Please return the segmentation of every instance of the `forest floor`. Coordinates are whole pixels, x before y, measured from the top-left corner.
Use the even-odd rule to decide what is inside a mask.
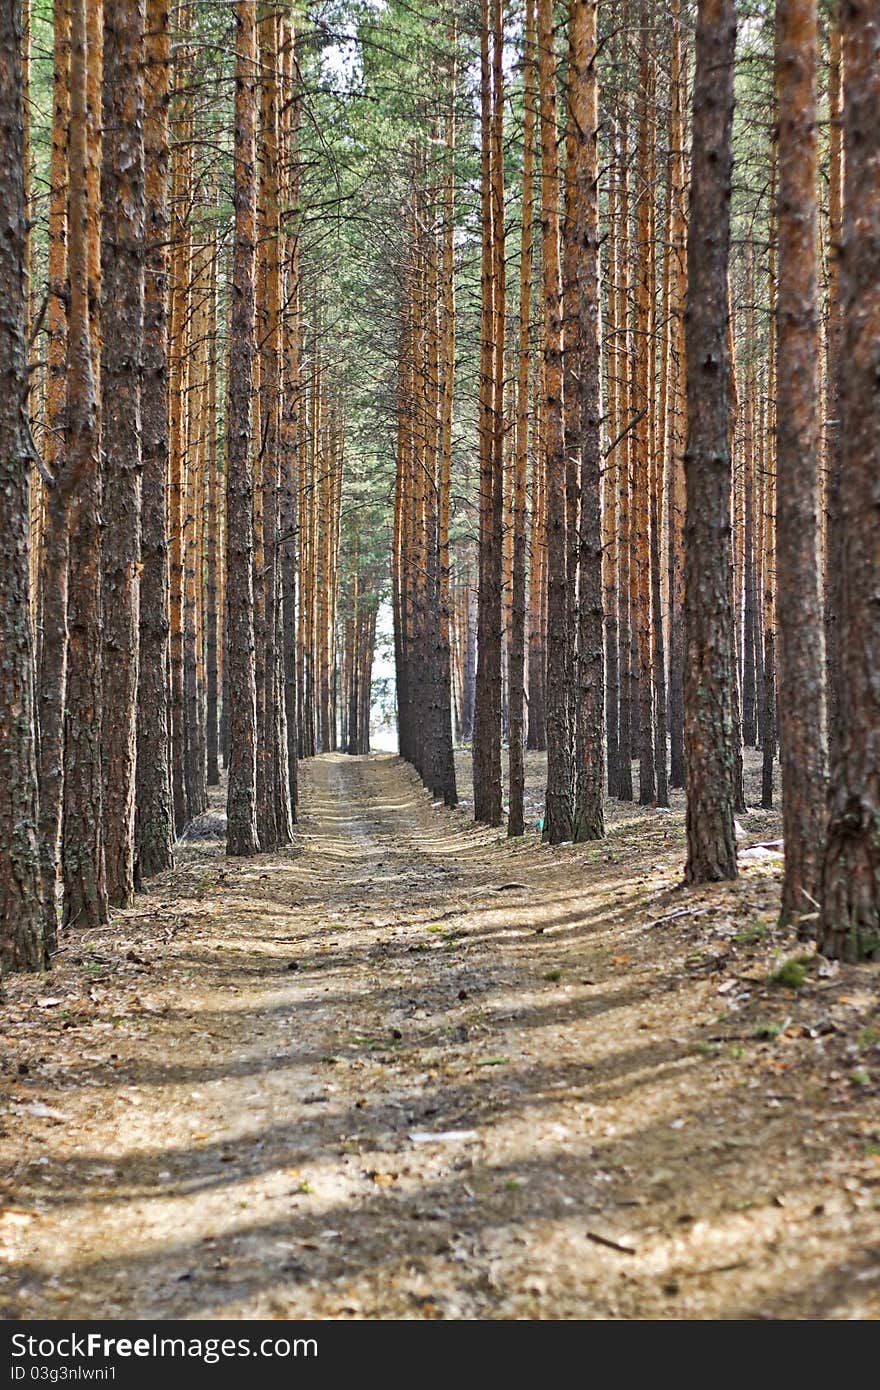
[[[302,818],[291,850],[242,862],[223,857],[220,799],[179,847],[177,866],[104,929],[69,936],[50,976],[5,981],[0,1082],[0,1242],[8,1261],[0,1277],[0,1311],[8,1318],[406,1317],[489,1318],[864,1318],[880,1316],[880,966],[837,967],[809,955],[786,970],[792,984],[771,983],[772,972],[804,950],[775,926],[780,856],[762,845],[780,836],[774,812],[743,817],[740,880],[710,888],[684,889],[682,799],[669,812],[612,804],[606,840],[582,847],[544,847],[534,832],[515,842],[432,803],[399,758],[325,755],[302,765]],[[540,798],[541,759],[528,758],[533,810]]]

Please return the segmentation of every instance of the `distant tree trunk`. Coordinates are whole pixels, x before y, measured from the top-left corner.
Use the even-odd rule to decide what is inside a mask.
[[[167,507],[168,465],[168,330],[167,315],[169,143],[168,134],[170,57],[169,0],[148,0],[145,48],[145,113],[144,138],[147,247],[144,314],[144,366],[141,401],[143,473],[142,484],[142,570],[140,578],[140,640],[137,702],[136,833],[135,875],[137,884],[172,865],[174,828],[170,773],[168,678],[169,603]]]
[[[877,662],[880,649],[880,528],[878,514],[878,479],[880,475],[880,184],[880,65],[876,59],[880,32],[880,6],[876,0],[844,0],[840,17],[846,92],[844,112],[844,208],[840,282],[841,304],[840,447],[840,516],[843,544],[839,590],[840,732],[835,748],[830,814],[822,889],[818,947],[827,956],[854,961],[880,956],[880,673]]]
[[[25,248],[26,220],[23,133],[24,114],[21,57],[21,13],[19,0],[2,0],[0,7],[0,294],[4,306],[0,324],[0,611],[0,919],[0,970],[41,970],[45,964],[37,826],[37,782],[34,739],[34,687],[30,600],[29,545],[29,472],[31,463],[26,414],[27,385]]]
[[[654,83],[654,66],[649,47],[651,41],[646,0],[641,7],[637,181],[637,209],[635,355],[635,410],[638,416],[634,431],[633,468],[633,537],[635,560],[635,619],[639,701],[638,708],[639,802],[643,805],[653,804],[656,797],[652,653],[650,530],[651,425],[654,387],[650,366],[650,344],[654,331],[654,308],[655,292],[651,233],[653,189],[650,169],[654,132],[652,87]]]
[[[247,0],[236,2],[235,176],[235,226],[228,406],[227,472],[227,549],[226,560],[228,616],[226,658],[229,672],[230,754],[227,805],[227,854],[250,855],[258,851],[256,820],[256,687],[254,670],[253,557],[253,478],[251,466],[251,402],[255,330],[254,285],[256,231],[256,35],[254,5]]]
[[[222,534],[222,501],[219,485],[220,478],[217,430],[217,380],[218,364],[217,341],[217,267],[219,249],[215,241],[211,250],[209,294],[209,321],[207,411],[206,427],[208,431],[204,558],[205,576],[205,737],[207,786],[219,785],[219,619],[218,602],[220,582],[220,550]]]
[[[70,575],[68,610],[69,652],[65,746],[63,842],[65,925],[84,929],[101,925],[108,918],[103,835],[101,740],[103,699],[101,647],[101,521],[102,491],[97,369],[100,351],[99,169],[101,156],[100,109],[103,10],[98,0],[75,0],[72,7],[68,273],[70,285],[67,381],[67,472],[71,488]]]
[[[455,243],[455,170],[457,58],[457,27],[454,19],[450,36],[451,52],[447,77],[449,88],[442,194],[441,258],[439,272],[441,345],[440,350],[440,413],[438,443],[439,454],[437,487],[438,537],[439,641],[438,663],[439,725],[440,745],[437,792],[450,807],[457,803],[452,724],[451,619],[450,591],[451,581],[449,534],[452,469],[452,439],[456,354]],[[365,688],[362,698],[369,697]]]
[[[614,229],[617,213],[617,172],[612,159],[608,195],[608,223],[609,227],[606,275],[608,318],[606,365],[607,369],[607,433],[611,442],[605,457],[602,478],[602,538],[603,604],[605,631],[605,726],[608,796],[617,796],[620,776],[619,717],[618,609],[617,574],[618,518],[617,510],[618,496],[617,463],[615,443],[621,428],[620,414],[617,303],[617,243]]]
[[[670,786],[684,786],[683,703],[684,654],[683,610],[684,554],[684,454],[686,426],[685,414],[686,404],[684,323],[686,289],[686,167],[684,101],[684,67],[682,44],[681,0],[673,0],[671,8],[670,127],[669,135],[671,166],[670,192],[671,204],[669,255],[671,259],[670,292],[670,337],[669,478],[667,503],[669,558],[669,690]]]
[[[745,814],[747,810],[745,798],[739,668],[739,649],[738,618],[740,587],[740,570],[733,541],[739,534],[738,493],[735,470],[737,426],[739,417],[739,396],[733,310],[729,276],[728,279],[728,309],[727,324],[730,377],[728,441],[731,468],[730,507],[731,538],[730,555],[730,590],[733,603],[733,620],[731,628],[731,717],[734,776],[734,814]]]
[[[188,404],[190,399],[191,271],[190,187],[192,180],[192,137],[187,49],[183,41],[175,45],[173,95],[175,138],[172,146],[169,245],[169,474],[168,503],[169,549],[171,770],[175,831],[180,834],[191,815],[197,813],[187,797],[187,746],[184,629],[184,594],[187,533],[185,501],[186,497]],[[191,16],[187,6],[177,11],[181,28],[186,32]]]
[[[538,0],[537,12],[542,172],[542,254],[545,306],[544,347],[546,417],[546,546],[548,603],[546,689],[547,777],[544,835],[552,844],[571,839],[573,803],[573,752],[568,690],[569,642],[567,579],[567,545],[566,468],[563,414],[563,315],[560,249],[556,62],[553,44],[553,0]]]
[[[134,824],[139,612],[139,576],[141,560],[141,393],[144,315],[145,232],[144,223],[144,0],[116,0],[105,9],[103,92],[102,204],[102,311],[101,406],[104,465],[102,574],[103,596],[103,700],[104,834],[108,900],[112,906],[128,906],[134,897]]]
[[[576,411],[580,450],[580,513],[578,549],[577,699],[575,741],[575,799],[572,829],[575,842],[600,838],[604,833],[604,650],[601,500],[602,474],[599,197],[597,39],[597,0],[570,0],[569,110],[574,133],[574,209],[573,230],[577,251],[576,312],[574,324],[578,342],[577,400],[569,406]]]
[[[187,384],[187,399],[182,434],[183,441],[181,479],[182,605],[182,637],[184,713],[184,782],[187,820],[200,815],[207,805],[206,763],[204,735],[204,714],[200,676],[202,627],[200,614],[203,576],[203,552],[201,530],[207,449],[207,403],[208,291],[207,276],[210,254],[203,245],[195,246],[197,234],[194,230],[186,293],[189,309]]]
[[[282,414],[281,541],[280,555],[284,692],[287,738],[287,768],[292,820],[296,821],[298,797],[298,717],[297,608],[295,574],[296,541],[298,524],[299,422],[303,407],[300,376],[300,298],[299,237],[300,198],[299,135],[301,96],[298,73],[294,75],[295,34],[292,24],[285,27],[285,40],[282,46],[284,83],[282,106],[283,159],[282,170],[286,203],[293,215],[285,231],[283,248],[286,270],[286,294],[287,312],[282,329],[282,365],[284,384]]]
[[[785,862],[780,923],[797,923],[803,914],[813,920],[819,893],[825,822],[826,765],[825,662],[819,555],[819,371],[817,182],[818,154],[815,89],[818,48],[816,0],[777,0],[775,62],[779,121],[778,134],[779,199],[777,212],[779,269],[777,308],[778,373],[786,384],[777,419],[777,534],[780,745]]]
[[[462,736],[465,741],[472,740],[474,732],[474,709],[476,673],[477,625],[477,594],[472,582],[469,569],[465,599],[466,611],[462,714]]]
[[[618,485],[618,669],[620,688],[619,719],[619,762],[616,795],[622,800],[633,801],[632,762],[633,713],[631,667],[631,473],[633,406],[631,387],[631,340],[629,314],[630,273],[628,131],[625,102],[621,102],[618,141],[619,175],[619,210],[616,240],[618,271],[616,320],[618,335],[618,388],[621,437],[616,449]]]
[[[67,669],[67,609],[69,549],[69,491],[62,477],[66,463],[64,445],[66,401],[67,316],[67,216],[68,140],[70,113],[70,49],[71,17],[69,0],[58,0],[54,7],[53,110],[49,221],[47,330],[48,380],[46,406],[46,463],[57,484],[48,490],[40,578],[42,630],[38,664],[39,790],[39,824],[46,951],[53,951],[57,943],[58,920],[57,887],[63,801],[64,727]]]
[[[838,0],[830,17],[828,92],[829,143],[828,166],[828,283],[827,294],[825,439],[827,463],[825,577],[825,612],[827,708],[829,755],[832,764],[836,756],[836,743],[839,733],[839,646],[838,637],[839,583],[843,558],[840,516],[841,446],[839,382],[841,364],[840,257],[843,211],[843,81]]]
[[[529,532],[530,567],[529,571],[527,680],[528,694],[527,748],[531,750],[544,750],[546,746],[545,690],[546,576],[545,531],[545,499],[546,465],[543,432],[543,403],[540,397],[543,390],[543,368],[541,364],[533,373],[532,480],[531,514]]]
[[[501,258],[496,249],[504,232],[494,221],[503,211],[503,201],[497,198],[496,184],[503,172],[494,168],[497,151],[494,124],[496,112],[493,100],[493,67],[490,60],[490,0],[482,0],[481,23],[481,129],[482,291],[480,389],[480,551],[478,602],[477,665],[475,687],[473,744],[474,818],[491,826],[502,823],[501,742],[501,526],[501,461],[497,446],[503,438],[503,400],[500,395],[499,356],[503,365],[503,337],[499,348],[496,336],[500,313],[503,324],[503,302],[499,312],[498,301],[504,290],[497,280]],[[492,0],[493,13],[502,0]]]
[[[773,220],[769,244],[767,282],[770,306],[768,356],[767,420],[765,428],[766,445],[763,511],[764,546],[762,566],[763,584],[762,606],[763,616],[763,653],[764,697],[761,710],[762,786],[761,806],[766,810],[773,807],[773,766],[777,743],[776,666],[776,561],[775,546],[776,524],[776,313],[776,233],[775,218],[776,192],[776,146],[773,142],[771,188],[772,193],[771,216]]]
[[[730,233],[731,139],[736,16],[734,0],[699,0],[697,30],[686,325],[687,407],[685,574],[685,740],[688,850],[685,877],[692,884],[737,876],[734,828],[734,759],[732,717],[732,644],[730,501],[731,464],[729,442],[730,360],[727,329],[728,309],[727,277]]]
[[[756,460],[755,453],[757,429],[755,424],[758,396],[758,386],[754,355],[747,371],[746,390],[746,436],[743,461],[744,477],[744,513],[743,558],[744,580],[743,617],[743,704],[742,714],[743,744],[753,747],[757,744],[757,681],[756,664],[757,608],[755,537],[756,495]],[[752,256],[750,252],[747,276],[746,292],[749,305],[746,316],[746,338],[751,343],[756,343],[755,289]]]
[[[524,45],[524,93],[525,119],[523,139],[522,220],[520,258],[519,337],[513,503],[512,602],[509,665],[509,799],[508,836],[515,837],[524,834],[524,713],[526,586],[526,499],[529,429],[530,335],[531,291],[534,233],[534,204],[533,181],[536,114],[535,65],[535,0],[527,0]]]

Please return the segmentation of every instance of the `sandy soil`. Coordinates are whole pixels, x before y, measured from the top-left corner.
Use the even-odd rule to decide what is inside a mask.
[[[303,765],[303,817],[291,851],[240,863],[224,859],[217,812],[196,824],[172,871],[104,930],[70,937],[51,976],[6,981],[2,1034],[0,1239],[8,1262],[0,1275],[0,1304],[6,1317],[866,1318],[880,1313],[880,970],[806,960],[800,989],[769,982],[771,971],[802,948],[775,927],[779,856],[748,848],[779,836],[774,814],[745,817],[739,882],[699,891],[681,889],[683,811],[614,807],[605,842],[576,848],[542,846],[534,833],[514,843],[430,802],[407,767],[389,754],[356,760],[330,754]],[[542,767],[530,757],[531,797],[536,808]]]

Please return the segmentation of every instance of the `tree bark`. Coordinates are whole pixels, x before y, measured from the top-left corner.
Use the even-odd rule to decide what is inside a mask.
[[[567,580],[567,512],[563,398],[563,310],[561,277],[556,73],[552,0],[538,0],[537,15],[542,172],[541,185],[542,255],[545,303],[544,340],[546,463],[547,650],[546,683],[547,784],[543,836],[553,844],[571,839],[574,794],[572,733],[568,691],[569,643]]]
[[[75,0],[72,6],[68,272],[70,285],[67,375],[67,475],[71,486],[68,680],[65,740],[63,836],[64,924],[87,929],[101,925],[108,915],[104,859],[101,739],[103,699],[102,667],[101,526],[102,490],[97,368],[100,357],[99,305],[100,297],[99,173],[101,154],[100,110],[103,8],[98,1]]]
[[[670,785],[675,788],[684,786],[684,633],[683,616],[684,594],[684,534],[685,494],[683,458],[686,432],[686,399],[684,321],[686,293],[686,164],[684,107],[684,66],[682,46],[681,0],[673,0],[670,81],[670,155],[672,163],[670,186],[671,206],[669,255],[672,261],[670,294],[672,319],[670,334],[670,472],[667,510],[669,539],[669,689]]]
[[[597,0],[570,0],[569,112],[574,134],[574,178],[573,233],[577,250],[576,310],[574,322],[578,345],[575,406],[580,446],[580,511],[578,545],[577,699],[575,738],[575,796],[571,838],[578,842],[604,836],[604,650],[601,499],[602,460],[601,401],[601,365],[598,155]]]
[[[840,514],[843,545],[839,590],[840,736],[836,743],[818,939],[819,950],[832,957],[853,961],[880,956],[880,675],[877,662],[880,647],[880,495],[880,217],[880,66],[876,60],[880,38],[880,5],[877,0],[842,0],[840,18],[846,93],[844,113],[844,217],[841,250],[841,361],[847,365],[840,378],[841,430]]]
[[[148,0],[145,47],[145,121],[144,125],[146,264],[144,311],[144,364],[141,397],[143,475],[142,479],[140,607],[137,718],[135,879],[138,886],[146,879],[173,864],[174,824],[170,772],[168,669],[169,607],[167,506],[168,466],[168,326],[167,317],[168,255],[167,251],[169,159],[168,132],[170,60],[169,0]]]
[[[693,883],[736,877],[734,825],[734,760],[732,714],[732,649],[730,481],[730,369],[727,280],[730,232],[731,140],[736,19],[734,0],[700,0],[697,27],[686,325],[687,405],[685,572],[685,748],[687,804],[687,881]]]
[[[524,42],[524,108],[522,199],[522,221],[520,258],[519,337],[513,501],[513,533],[511,631],[509,658],[509,796],[508,835],[515,838],[524,834],[524,714],[526,587],[526,497],[529,433],[530,326],[534,233],[534,192],[533,188],[536,111],[535,68],[535,0],[527,0]]]
[[[254,669],[253,556],[253,477],[251,465],[251,408],[255,323],[254,290],[256,227],[256,36],[254,6],[246,0],[236,3],[235,172],[235,223],[228,406],[227,468],[227,660],[229,672],[230,756],[227,803],[227,854],[250,855],[258,851],[256,820],[256,687]]]
[[[503,208],[497,200],[493,154],[497,156],[494,119],[489,0],[482,0],[481,23],[481,131],[482,287],[480,393],[480,555],[477,626],[477,662],[475,684],[473,745],[474,819],[492,826],[501,824],[502,815],[501,746],[501,566],[501,465],[496,442],[503,437],[503,401],[498,399],[498,345],[495,339],[499,311],[497,301],[504,289],[497,281],[499,258],[497,243],[503,231],[494,221]]]
[[[105,8],[103,92],[102,204],[102,314],[101,405],[104,467],[102,572],[103,612],[103,827],[108,900],[113,906],[129,906],[134,897],[134,838],[139,609],[139,575],[141,560],[141,385],[143,359],[145,246],[144,201],[144,0],[115,0]]]
[[[67,671],[67,612],[69,552],[69,492],[62,479],[65,464],[64,441],[66,405],[67,313],[67,219],[68,147],[70,112],[70,34],[71,16],[69,0],[60,0],[53,6],[53,115],[50,184],[47,331],[48,383],[47,387],[45,464],[57,482],[47,493],[40,580],[42,628],[38,665],[39,791],[39,827],[46,950],[51,953],[57,944],[58,920],[57,889],[63,802],[64,724]]]
[[[633,404],[631,388],[631,342],[629,304],[630,273],[628,131],[625,103],[622,101],[617,142],[617,154],[619,161],[619,212],[616,239],[618,271],[616,320],[618,335],[618,390],[621,439],[615,448],[618,482],[618,642],[619,712],[619,753],[618,778],[615,793],[621,800],[633,801],[632,762],[633,710],[631,672],[631,483]]]
[[[838,4],[834,6],[830,21],[828,91],[829,144],[828,163],[828,274],[827,297],[825,442],[827,463],[824,610],[827,667],[826,682],[829,758],[834,761],[839,730],[839,688],[840,670],[838,630],[839,612],[838,588],[843,560],[840,492],[841,474],[840,387],[841,347],[840,274],[841,270],[840,248],[843,216],[843,78]]]
[[[778,112],[778,202],[777,223],[779,270],[777,305],[778,377],[786,384],[777,415],[777,603],[778,607],[780,746],[785,863],[780,920],[783,926],[807,916],[812,924],[819,893],[825,824],[826,766],[825,663],[819,552],[819,421],[818,224],[817,205],[818,151],[815,92],[818,43],[816,0],[777,0],[775,60]]]
[[[23,132],[24,112],[21,55],[21,14],[19,0],[2,0],[0,7],[0,292],[4,304],[0,325],[0,653],[0,955],[0,971],[42,969],[46,962],[43,935],[40,865],[37,838],[37,783],[34,738],[34,688],[30,598],[29,541],[29,472],[31,464],[26,406],[27,392],[25,242],[26,224]]]

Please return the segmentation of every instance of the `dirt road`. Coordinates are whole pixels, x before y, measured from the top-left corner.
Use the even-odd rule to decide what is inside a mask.
[[[700,892],[680,889],[681,814],[627,810],[600,845],[547,849],[532,836],[513,844],[430,802],[407,767],[390,755],[353,760],[328,754],[303,765],[303,817],[291,851],[240,863],[224,859],[216,816],[182,847],[178,867],[104,931],[70,938],[51,977],[5,982],[0,1236],[9,1262],[0,1276],[0,1297],[6,1317],[867,1317],[880,1311],[877,973],[872,966],[825,973],[817,967],[797,992],[767,983],[772,965],[795,948],[773,928],[778,865],[758,855],[738,883]]]

